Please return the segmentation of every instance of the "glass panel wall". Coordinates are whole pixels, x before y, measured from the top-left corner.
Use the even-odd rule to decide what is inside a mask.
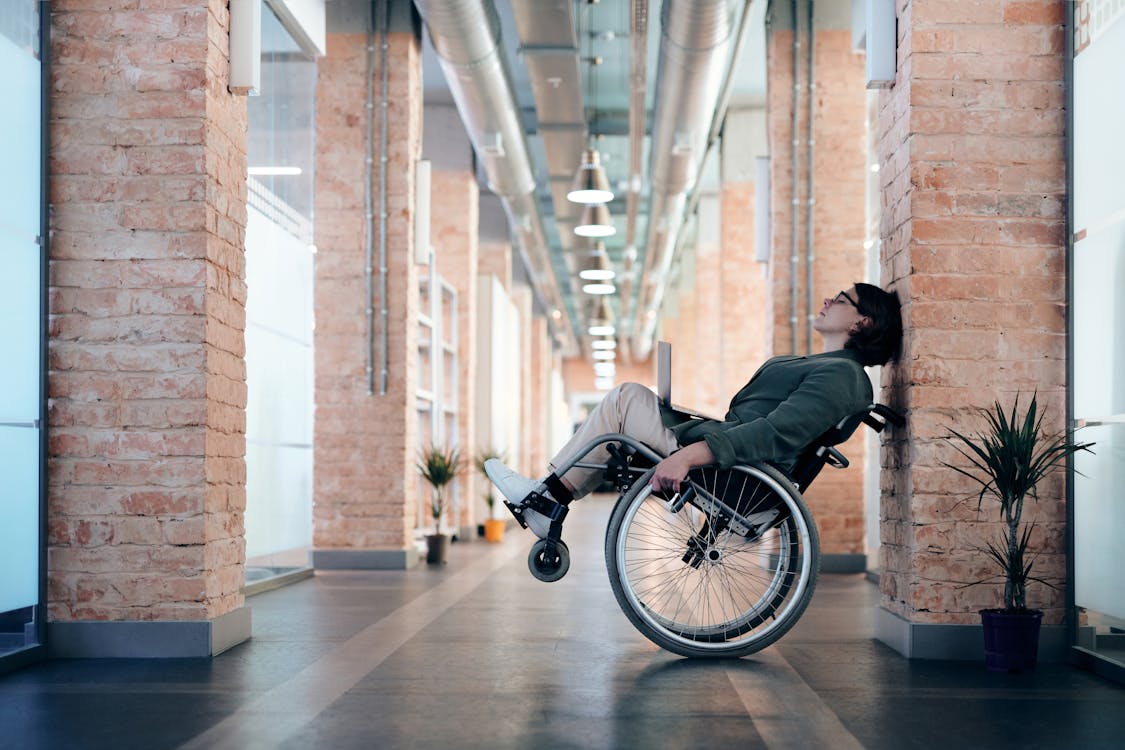
[[[0,183],[0,271],[6,283],[0,298],[0,348],[6,359],[0,375],[0,518],[0,667],[40,643],[41,627],[41,476],[43,247],[42,242],[42,72],[39,7],[35,0],[10,0],[0,5],[0,97],[6,112],[0,120],[0,163],[5,167]]]
[[[1125,117],[1125,98],[1112,94],[1119,91],[1121,71],[1125,69],[1125,3],[1096,0],[1079,5],[1074,22],[1072,169],[1073,247],[1071,257],[1072,364],[1071,395],[1076,439],[1097,442],[1093,454],[1078,455],[1073,478],[1075,601],[1080,631],[1079,644],[1125,665],[1125,579],[1121,575],[1119,545],[1125,537],[1125,193],[1120,188],[1121,175],[1125,173],[1125,148],[1119,136]]]
[[[248,221],[246,234],[247,294],[246,358],[248,393],[247,418],[247,508],[246,512],[247,584],[305,567],[312,538],[313,330],[313,182],[316,66],[266,4],[262,10],[261,95],[248,98]]]

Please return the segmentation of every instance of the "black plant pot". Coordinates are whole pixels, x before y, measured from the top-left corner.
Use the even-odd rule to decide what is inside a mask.
[[[426,560],[428,564],[435,565],[441,565],[446,563],[446,553],[448,537],[444,534],[426,535],[427,549],[427,555]]]
[[[985,647],[985,664],[988,671],[1015,672],[1034,669],[1037,661],[1039,634],[1043,612],[1038,610],[1014,613],[992,609],[980,610],[983,628]]]

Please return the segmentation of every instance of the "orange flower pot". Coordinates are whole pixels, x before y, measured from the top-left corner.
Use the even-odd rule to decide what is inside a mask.
[[[488,519],[484,521],[485,533],[485,538],[487,542],[494,543],[498,543],[502,542],[505,528],[505,521],[498,519]]]

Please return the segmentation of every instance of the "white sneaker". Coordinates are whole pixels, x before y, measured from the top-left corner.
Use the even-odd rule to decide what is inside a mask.
[[[521,475],[508,467],[498,459],[490,459],[484,463],[485,473],[500,492],[513,506],[521,507],[525,505],[529,495],[534,492],[550,497],[543,483]],[[550,519],[538,512],[526,507],[522,509],[522,519],[531,531],[541,538],[547,537],[551,523]]]

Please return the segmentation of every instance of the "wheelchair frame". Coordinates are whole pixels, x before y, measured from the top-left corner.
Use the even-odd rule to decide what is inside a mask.
[[[724,639],[712,633],[702,640],[698,635],[682,638],[661,635],[661,623],[653,621],[626,585],[614,579],[609,550],[619,544],[619,539],[609,539],[617,521],[618,536],[625,533],[618,515],[627,511],[623,505],[645,490],[636,483],[665,457],[644,443],[621,433],[608,433],[589,442],[555,470],[560,477],[572,468],[599,469],[620,494],[607,533],[606,552],[616,595],[625,614],[644,635],[665,649],[688,656],[739,656],[761,649],[781,636],[800,617],[811,595],[817,571],[801,570],[798,585],[802,597],[797,604],[787,603],[785,611],[766,613],[773,617],[793,618],[780,631],[759,643],[726,645]],[[810,528],[808,533],[786,544],[811,545],[812,549],[801,554],[806,558],[819,561],[819,544],[814,521],[803,502],[802,494],[826,465],[845,469],[850,462],[835,446],[847,440],[862,423],[880,433],[888,424],[903,426],[905,419],[885,405],[874,403],[863,410],[841,420],[806,448],[789,470],[770,463],[735,467],[727,472],[744,472],[776,484],[775,493],[787,493],[794,498],[790,511],[799,510]],[[535,542],[528,556],[529,569],[537,579],[549,582],[560,580],[570,567],[569,551],[560,534],[569,507],[541,494],[532,493],[525,506],[510,506],[519,523],[526,527],[521,511],[527,506],[551,520],[548,536]],[[747,539],[759,538],[781,512],[748,514],[739,507],[732,507],[715,493],[700,491],[689,477],[687,488],[668,499],[666,511],[678,515],[690,503],[708,517],[704,529],[715,519],[721,519],[721,528],[707,533],[731,533]],[[682,561],[695,569],[706,562],[705,554],[713,555],[712,562],[717,562],[721,554],[696,535],[687,540]],[[604,463],[584,460],[590,452],[607,443],[611,458]],[[734,627],[728,631],[739,637],[746,631]],[[718,470],[714,467],[699,467],[693,471]]]

